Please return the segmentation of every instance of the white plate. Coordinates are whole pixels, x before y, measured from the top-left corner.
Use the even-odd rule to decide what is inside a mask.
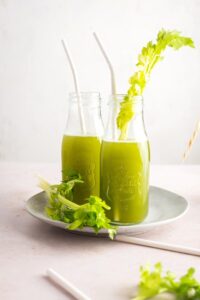
[[[142,223],[134,225],[124,226],[118,226],[118,234],[128,234],[137,235],[143,233],[156,227],[170,223],[178,219],[183,216],[186,212],[188,208],[188,203],[186,199],[174,193],[161,188],[150,186],[149,205],[149,213],[146,219]],[[53,220],[49,218],[45,215],[44,208],[47,202],[45,191],[40,193],[35,195],[29,199],[26,203],[26,208],[29,213],[33,216],[42,221],[52,225],[58,227],[68,230],[66,227],[66,223],[59,221]],[[79,233],[90,234],[95,234],[91,228],[85,228],[82,230],[74,230],[73,232]],[[98,233],[101,235],[107,235],[107,230],[102,230]]]

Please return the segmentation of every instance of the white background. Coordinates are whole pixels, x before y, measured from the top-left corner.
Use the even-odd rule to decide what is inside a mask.
[[[77,66],[82,90],[86,91],[96,90],[105,95],[110,93],[109,74],[104,61],[92,37],[92,31],[97,31],[106,47],[115,67],[117,78],[118,92],[126,92],[128,85],[128,79],[134,71],[134,66],[137,60],[137,55],[146,42],[155,37],[157,32],[160,28],[177,29],[192,37],[196,44],[196,49],[186,48],[177,52],[167,51],[166,58],[154,71],[144,96],[145,100],[145,115],[146,125],[151,144],[153,163],[179,163],[187,141],[197,121],[200,117],[200,93],[199,89],[200,81],[200,0],[26,0],[0,0],[0,160],[15,161],[42,161],[47,162],[60,160],[60,145],[66,120],[67,106],[66,101],[68,92],[73,91],[73,84],[70,71],[60,41],[63,37],[67,40]],[[200,137],[193,148],[187,163],[200,163]]]

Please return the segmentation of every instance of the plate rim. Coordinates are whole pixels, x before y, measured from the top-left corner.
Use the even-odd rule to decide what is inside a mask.
[[[124,231],[133,229],[138,230],[147,230],[153,228],[151,227],[156,227],[162,225],[168,224],[174,222],[182,217],[186,214],[189,209],[190,205],[187,199],[180,195],[169,190],[159,187],[152,185],[150,185],[149,189],[154,189],[166,192],[172,194],[177,197],[182,199],[181,200],[185,202],[185,208],[183,212],[182,212],[178,215],[174,217],[169,218],[165,220],[153,221],[155,222],[148,223],[144,223],[125,225],[115,225],[119,228],[123,229]],[[28,213],[37,219],[44,222],[55,226],[60,224],[64,230],[64,226],[65,226],[66,230],[70,230],[67,227],[67,223],[57,220],[50,219],[49,217],[42,214],[39,216],[30,208],[29,204],[32,199],[37,195],[45,193],[46,192],[42,191],[30,197],[25,203],[25,208]],[[93,232],[93,229],[89,227],[85,227],[84,229],[77,229],[73,231],[81,231],[85,233],[88,232],[88,233]],[[107,232],[104,228],[100,232],[106,231]]]

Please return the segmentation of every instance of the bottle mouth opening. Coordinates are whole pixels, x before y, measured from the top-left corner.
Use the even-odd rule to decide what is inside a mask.
[[[69,96],[72,98],[77,98],[79,96],[88,97],[93,96],[100,97],[100,93],[96,91],[81,91],[80,93],[72,92],[69,93]]]
[[[117,102],[119,105],[127,96],[128,98],[126,99],[130,101],[134,104],[139,104],[143,103],[143,96],[130,96],[126,94],[119,94],[113,95],[114,94],[110,95],[108,104],[110,104],[114,102]]]
[[[101,99],[100,97],[100,93],[95,91],[85,91],[87,92],[82,92],[78,93],[74,92],[70,92],[68,96],[68,101],[69,101],[73,103],[78,103],[78,101],[80,101],[82,105],[87,106],[99,106],[100,104]]]

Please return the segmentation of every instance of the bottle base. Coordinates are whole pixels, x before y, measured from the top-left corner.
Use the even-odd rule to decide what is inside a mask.
[[[140,224],[147,218],[148,214],[148,211],[145,216],[141,219],[136,221],[127,221],[129,222],[125,221],[112,221],[112,220],[111,218],[111,222],[113,225],[120,226],[131,226]]]

